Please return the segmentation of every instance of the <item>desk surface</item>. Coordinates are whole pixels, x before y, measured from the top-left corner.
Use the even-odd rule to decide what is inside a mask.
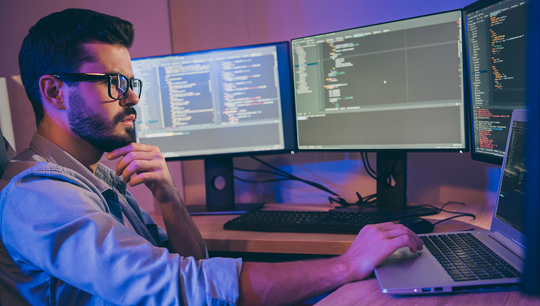
[[[540,305],[540,298],[526,296],[519,291],[453,294],[434,296],[408,297],[396,297],[382,293],[376,279],[369,279],[344,285],[322,300],[314,305],[317,306],[336,306],[371,305],[369,306],[383,305],[402,306],[421,305],[425,306],[432,305],[507,305],[511,306],[520,305]]]
[[[224,230],[223,224],[238,215],[208,215],[206,216],[193,216],[194,221],[198,227],[207,246],[209,251],[226,252],[280,253],[289,254],[340,255],[346,251],[356,236],[348,234],[287,233],[275,232],[259,232]],[[462,217],[448,221],[436,226],[435,231],[438,232],[470,229],[474,227],[476,229],[489,229],[493,207],[481,205],[470,205],[464,206],[453,204],[446,207],[447,210],[472,213],[477,216],[476,221],[469,217]],[[324,211],[334,207],[327,204],[266,204],[264,210],[317,210]],[[437,215],[424,217],[432,222],[453,216],[453,214],[443,212]],[[164,228],[161,216],[152,215],[157,223]]]

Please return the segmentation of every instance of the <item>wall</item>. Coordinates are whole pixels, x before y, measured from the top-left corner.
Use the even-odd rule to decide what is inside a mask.
[[[461,8],[474,1],[471,0],[440,1],[424,0],[381,0],[377,1],[357,0],[239,0],[206,1],[170,0],[173,49],[175,53],[279,41],[317,34]],[[408,158],[408,202],[429,203],[456,201],[478,204],[493,203],[499,175],[499,167],[471,161],[470,153],[409,153]],[[280,155],[262,157],[268,162],[305,179],[310,179],[323,184],[350,201],[355,201],[357,191],[364,196],[375,192],[375,183],[365,172],[359,153],[300,153],[292,156]],[[237,202],[318,203],[327,203],[327,194],[302,183],[292,182],[265,184],[247,184],[235,181]],[[202,161],[183,161],[186,198],[187,203],[205,203]],[[236,158],[234,166],[261,170],[265,168],[248,158]],[[237,171],[236,175],[259,180],[273,178],[265,175],[247,175]],[[370,154],[371,162],[375,165],[375,154]]]
[[[29,0],[13,1],[2,1],[0,16],[0,75],[8,78],[9,96],[17,148],[19,152],[27,146],[35,129],[33,113],[20,82],[17,60],[20,45],[30,26],[46,14],[70,7],[87,8],[115,15],[133,22],[136,28],[136,39],[131,51],[133,58],[164,54],[276,41],[404,18],[462,7],[473,1],[469,0],[441,1],[423,0],[381,0],[377,1],[357,0],[172,0],[147,0],[116,0],[113,5],[108,0],[51,0],[47,1]],[[472,161],[469,153],[410,153],[409,157],[409,201],[425,203],[455,200],[481,204],[490,203],[498,178],[498,167],[483,164]],[[358,153],[303,153],[292,156],[280,155],[262,157],[272,164],[299,176],[325,184],[349,200],[355,200],[357,190],[364,196],[375,191],[375,183],[365,173]],[[301,183],[245,184],[236,182],[237,202],[273,202],[318,203],[327,201],[327,195]],[[185,179],[186,196],[187,203],[205,203],[201,161],[168,163],[176,183],[181,188]],[[143,207],[150,211],[154,209],[151,196],[144,186],[131,189]],[[262,168],[257,163],[247,158],[237,158],[234,165],[249,168]],[[374,165],[375,155],[369,154]],[[260,180],[265,176],[251,177]]]
[[[6,1],[2,0],[0,12],[0,40],[2,44],[0,50],[0,77],[7,77],[9,96],[17,152],[21,151],[27,147],[36,128],[32,109],[20,80],[18,65],[18,54],[21,44],[29,29],[33,25],[42,17],[50,13],[68,8],[86,8],[113,15],[130,21],[135,25],[136,31],[134,46],[130,50],[132,57],[143,57],[171,53],[172,49],[171,43],[168,1],[164,0],[147,1],[143,0],[116,0],[112,2],[108,0],[49,0],[45,1],[29,0]],[[144,185],[129,189],[135,195],[142,207],[149,211],[154,211],[155,205],[151,194]],[[168,164],[174,176],[175,181],[182,191],[181,163],[177,162]],[[115,167],[115,162],[103,161],[110,167]]]

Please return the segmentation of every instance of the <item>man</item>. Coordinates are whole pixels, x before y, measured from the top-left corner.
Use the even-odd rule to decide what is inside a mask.
[[[0,184],[0,231],[0,305],[260,305],[292,304],[334,289],[346,283],[367,277],[373,269],[398,248],[407,246],[414,252],[422,248],[422,241],[406,227],[389,223],[363,228],[346,253],[336,258],[285,263],[248,263],[239,259],[207,258],[205,246],[200,234],[187,212],[167,169],[164,158],[156,147],[134,143],[133,124],[136,114],[132,107],[138,103],[142,82],[133,78],[128,49],[133,41],[133,26],[127,21],[88,10],[70,9],[43,17],[29,32],[23,43],[19,56],[21,76],[36,116],[37,130],[29,148],[11,160]],[[156,225],[126,190],[127,183],[133,186],[145,183],[160,204],[168,235]],[[108,152],[107,159],[119,159],[115,172],[98,163],[104,152]]]

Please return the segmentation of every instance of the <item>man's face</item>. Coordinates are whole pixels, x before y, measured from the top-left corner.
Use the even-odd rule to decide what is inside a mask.
[[[108,83],[105,81],[81,82],[71,88],[69,95],[68,120],[72,131],[81,138],[100,150],[108,152],[127,145],[135,140],[133,125],[136,114],[133,106],[139,102],[137,97],[130,89],[128,97],[122,100],[112,100],[108,94]],[[85,44],[87,50],[97,59],[93,62],[84,64],[78,72],[84,73],[119,73],[133,79],[130,56],[128,50],[123,47],[99,43]]]

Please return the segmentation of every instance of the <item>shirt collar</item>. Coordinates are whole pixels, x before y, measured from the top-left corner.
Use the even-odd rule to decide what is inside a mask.
[[[35,132],[30,144],[29,147],[48,162],[53,163],[72,170],[83,176],[99,189],[100,193],[108,189],[115,189],[123,195],[125,195],[127,185],[123,181],[120,177],[116,176],[116,173],[107,167],[100,163],[98,164],[95,175],[70,154],[51,141]]]

